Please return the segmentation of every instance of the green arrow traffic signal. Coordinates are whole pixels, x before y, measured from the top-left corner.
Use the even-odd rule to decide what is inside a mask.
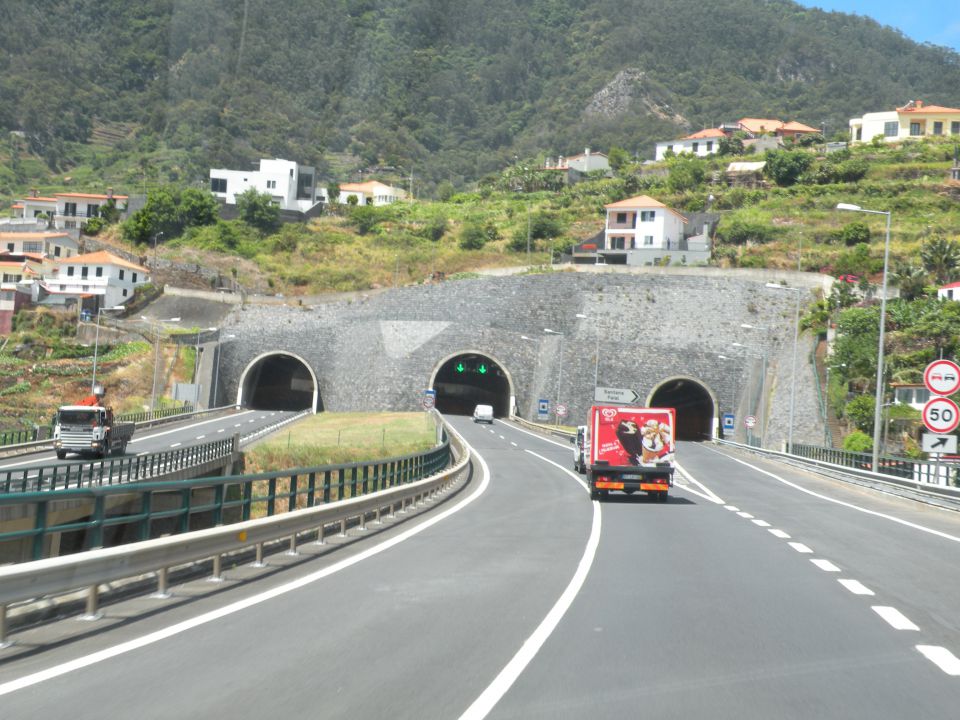
[[[456,371],[459,373],[463,373],[465,369],[464,363],[460,362],[455,367]]]
[[[485,374],[487,373],[487,369],[486,365],[481,363],[478,367],[478,372],[481,374]]]

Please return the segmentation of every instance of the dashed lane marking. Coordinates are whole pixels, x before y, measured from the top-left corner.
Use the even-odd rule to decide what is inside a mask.
[[[889,606],[872,606],[872,609],[892,627],[898,630],[919,631],[919,627],[911,621],[898,610]]]

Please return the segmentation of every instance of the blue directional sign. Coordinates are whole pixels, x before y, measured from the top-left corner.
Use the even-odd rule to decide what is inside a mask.
[[[549,419],[550,415],[550,401],[547,399],[540,399],[538,402],[538,420],[545,420]]]
[[[735,417],[733,413],[724,413],[722,417],[722,427],[725,432],[733,432],[735,428]]]

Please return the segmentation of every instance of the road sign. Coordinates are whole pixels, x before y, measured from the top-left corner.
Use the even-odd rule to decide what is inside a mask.
[[[567,417],[567,407],[562,404],[557,404],[556,409],[556,413],[558,417]]]
[[[948,396],[960,390],[960,366],[950,360],[935,360],[928,365],[924,372],[924,384],[931,393],[942,396]]]
[[[596,387],[595,392],[595,401],[604,403],[625,404],[636,403],[639,399],[639,394],[631,389]]]
[[[437,391],[430,389],[424,391],[424,395],[422,399],[422,405],[425,410],[429,410],[435,407],[436,393]]]
[[[927,429],[934,433],[944,434],[952,432],[960,423],[960,409],[955,402],[945,397],[932,397],[924,406],[922,413],[922,418]]]
[[[732,432],[735,428],[735,417],[733,413],[724,413],[722,420],[722,427],[724,431],[728,431]]]
[[[549,418],[550,410],[550,401],[547,399],[540,399],[538,402],[538,420],[545,420]]]
[[[744,423],[745,427],[749,428],[753,428],[756,424],[757,420],[755,416],[749,415],[744,418]]]
[[[934,453],[957,454],[957,436],[953,435],[941,435],[929,433],[922,433],[922,452]]]

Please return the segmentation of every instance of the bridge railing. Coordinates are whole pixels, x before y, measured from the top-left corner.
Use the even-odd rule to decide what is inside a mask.
[[[955,465],[926,460],[917,460],[892,456],[879,456],[877,463],[876,473],[902,478],[928,484],[956,485],[957,477]],[[868,453],[854,452],[840,449],[793,443],[793,454],[800,457],[856,469],[870,471],[874,470],[872,455]]]
[[[0,567],[0,647],[7,640],[7,609],[10,604],[82,588],[87,588],[87,616],[96,615],[100,585],[156,571],[160,595],[166,595],[168,569],[213,557],[214,576],[219,578],[222,555],[254,547],[260,559],[265,543],[289,538],[290,550],[294,552],[301,535],[307,533],[323,544],[327,526],[337,523],[343,533],[348,520],[355,518],[362,528],[370,517],[379,521],[384,508],[390,513],[427,501],[459,481],[468,471],[470,450],[455,431],[444,423],[447,434],[442,444],[430,451],[373,462],[280,471],[255,475],[214,478],[136,486],[135,509],[121,516],[106,513],[107,497],[113,492],[130,492],[131,488],[71,490],[56,494],[64,498],[68,495],[94,502],[94,517],[87,521],[46,528],[44,533],[68,531],[74,525],[102,539],[102,529],[120,524],[133,524],[146,538],[159,531],[153,522],[167,519],[187,530],[192,516],[199,512],[210,513],[214,521],[226,522],[231,511],[240,516],[238,521],[206,529],[149,539],[125,545]],[[158,491],[180,493],[182,504],[163,511],[152,507]],[[259,504],[266,506],[267,516],[251,519],[252,508]],[[36,494],[37,503],[48,503],[53,495]],[[207,494],[195,504],[199,490]],[[307,506],[296,510],[300,500]]]

